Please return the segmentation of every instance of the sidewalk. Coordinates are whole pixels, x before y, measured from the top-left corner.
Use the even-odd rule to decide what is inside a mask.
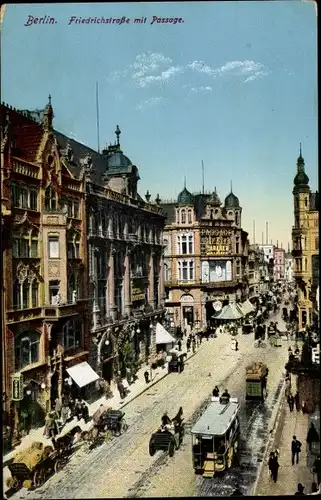
[[[266,454],[260,476],[255,490],[252,496],[270,496],[293,495],[297,490],[298,483],[302,483],[305,487],[304,494],[310,494],[313,480],[313,475],[307,465],[307,447],[306,440],[308,425],[308,415],[294,409],[291,413],[284,397],[278,417],[273,443]],[[275,484],[271,478],[268,467],[269,452],[279,449],[279,469],[278,478]],[[300,454],[300,463],[292,466],[291,461],[291,441],[294,434],[302,444],[302,450]]]
[[[147,384],[144,378],[144,373],[147,369],[150,373],[149,366],[144,365],[137,371],[137,380],[129,386],[130,393],[122,400],[117,389],[114,390],[114,394],[112,398],[107,399],[103,396],[94,402],[88,405],[90,419],[102,403],[105,406],[115,409],[122,409],[132,401],[168,375],[168,363],[167,361],[163,367],[158,367],[152,371],[152,380]],[[44,426],[37,429],[32,429],[28,435],[23,437],[20,444],[8,453],[3,456],[3,468],[5,469],[7,464],[11,461],[15,454],[29,447],[35,441],[41,442],[45,445],[51,444],[49,439],[44,436]],[[86,430],[90,428],[92,424],[91,420],[86,424],[82,418],[79,423],[75,417],[72,421],[67,423],[63,428],[60,435],[64,435],[66,433],[76,425],[80,426],[82,430]],[[188,352],[186,360],[187,361],[196,354],[206,343],[202,343],[196,350],[196,353]]]

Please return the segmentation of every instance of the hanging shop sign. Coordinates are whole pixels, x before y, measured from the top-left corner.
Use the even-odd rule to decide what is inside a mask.
[[[17,374],[12,376],[12,400],[15,401],[21,401],[24,397],[23,379],[23,375],[21,374]]]
[[[132,302],[137,301],[144,300],[145,298],[145,290],[144,283],[140,280],[135,279],[133,280],[132,281],[131,294],[131,298]]]
[[[231,232],[227,230],[222,230],[215,228],[200,228],[200,245],[201,255],[207,255],[214,256],[227,255],[231,254],[232,250]]]

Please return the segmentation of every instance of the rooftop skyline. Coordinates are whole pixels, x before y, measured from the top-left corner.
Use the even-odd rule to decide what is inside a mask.
[[[293,200],[292,191],[300,142],[311,189],[315,192],[317,184],[317,101],[316,12],[313,3],[295,1],[185,3],[8,5],[4,14],[2,32],[2,100],[19,109],[44,109],[50,93],[55,115],[54,128],[97,151],[96,104],[96,81],[99,85],[100,149],[115,139],[114,131],[118,123],[122,132],[120,142],[124,152],[138,168],[140,174],[139,191],[142,196],[148,188],[154,200],[158,192],[161,199],[175,199],[184,186],[184,176],[189,192],[202,191],[202,160],[204,161],[205,191],[217,190],[222,202],[230,190],[230,181],[243,209],[242,224],[253,243],[253,219],[256,227],[256,243],[261,243],[261,235],[268,220],[270,238],[287,249],[293,223]],[[77,23],[70,18],[102,18],[128,18],[130,23]],[[152,22],[155,15],[161,17],[182,19],[175,24]],[[27,26],[30,16],[42,18],[44,22]],[[146,23],[135,23],[134,18],[146,18]]]

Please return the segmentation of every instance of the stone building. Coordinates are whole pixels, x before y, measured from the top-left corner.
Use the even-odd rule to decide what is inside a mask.
[[[292,253],[288,250],[289,251],[285,253],[285,280],[288,282],[292,282],[293,280],[293,262]]]
[[[301,153],[301,146],[300,148],[300,154],[297,161],[297,173],[294,179],[293,195],[294,199],[294,225],[292,228],[292,254],[294,262],[294,269],[293,276],[297,284],[298,296],[298,314],[299,330],[310,324],[314,321],[313,315],[313,311],[317,309],[316,294],[319,281],[319,192],[312,193],[309,186],[309,179],[305,171],[305,163]]]
[[[152,203],[148,191],[145,200],[138,193],[139,172],[137,168],[122,151],[119,140],[121,132],[117,125],[115,144],[107,147],[100,154],[81,144],[60,135],[58,141],[65,147],[67,141],[77,164],[78,172],[83,167],[85,171],[86,208],[88,248],[90,309],[91,315],[90,335],[91,339],[90,354],[90,363],[101,377],[113,386],[116,375],[120,373],[124,376],[126,368],[134,371],[138,360],[146,361],[155,345],[155,325],[164,315],[163,229],[165,222],[165,217],[159,204],[159,197]]]
[[[282,248],[274,247],[274,262],[273,273],[274,281],[284,280],[285,278],[285,250]]]
[[[249,299],[253,299],[257,298],[261,295],[267,293],[268,289],[268,284],[269,280],[268,273],[268,268],[264,257],[264,253],[262,249],[261,250],[257,244],[253,244],[249,246],[248,257],[248,272],[249,294]]]
[[[1,162],[2,258],[2,305],[3,337],[2,342],[3,362],[3,396],[6,412],[15,411],[16,435],[22,414],[32,424],[40,420],[41,410],[49,410],[55,399],[62,396],[67,368],[88,358],[89,350],[87,307],[87,270],[84,177],[75,178],[69,167],[67,152],[60,149],[52,124],[53,111],[49,97],[49,102],[41,116],[34,117],[32,113],[22,112],[1,104]]]
[[[223,206],[216,191],[210,194],[192,194],[185,187],[175,201],[168,201],[161,204],[167,217],[164,233],[164,262],[165,272],[166,308],[175,326],[186,328],[188,324],[192,327],[206,326],[214,312],[213,305],[217,308],[230,301],[242,300],[248,297],[247,267],[248,263],[248,244],[247,233],[242,230],[241,221],[242,210],[237,197],[231,192],[225,199]]]

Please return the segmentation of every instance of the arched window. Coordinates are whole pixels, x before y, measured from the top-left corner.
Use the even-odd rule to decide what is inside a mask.
[[[31,286],[32,300],[32,307],[37,307],[39,304],[39,284],[37,280],[36,279],[32,282]]]
[[[57,209],[57,197],[56,193],[51,185],[50,185],[46,188],[45,193],[45,209],[51,211],[53,211]]]
[[[176,223],[179,223],[180,221],[180,212],[178,208],[176,211]]]
[[[82,347],[82,332],[81,323],[79,319],[77,320],[70,320],[64,325],[63,330],[63,337],[64,349],[67,350],[73,348]]]
[[[188,223],[191,224],[192,222],[192,211],[190,208],[188,211]]]
[[[30,257],[38,258],[38,240],[39,232],[37,229],[33,229],[31,233],[30,250]]]
[[[187,210],[183,209],[181,211],[181,222],[182,224],[186,224],[186,211]]]
[[[19,233],[14,234],[13,239],[13,257],[19,257],[26,258],[30,256],[30,232],[28,229],[24,229]]]
[[[16,372],[27,366],[31,364],[35,363],[39,361],[40,351],[39,347],[40,345],[40,333],[36,331],[29,332],[25,332],[18,334],[15,340],[15,366]]]
[[[28,281],[26,280],[25,280],[22,285],[22,308],[25,309],[29,308],[30,296],[30,285]]]
[[[236,212],[235,217],[235,223],[238,224],[239,222],[239,216],[238,212]]]

